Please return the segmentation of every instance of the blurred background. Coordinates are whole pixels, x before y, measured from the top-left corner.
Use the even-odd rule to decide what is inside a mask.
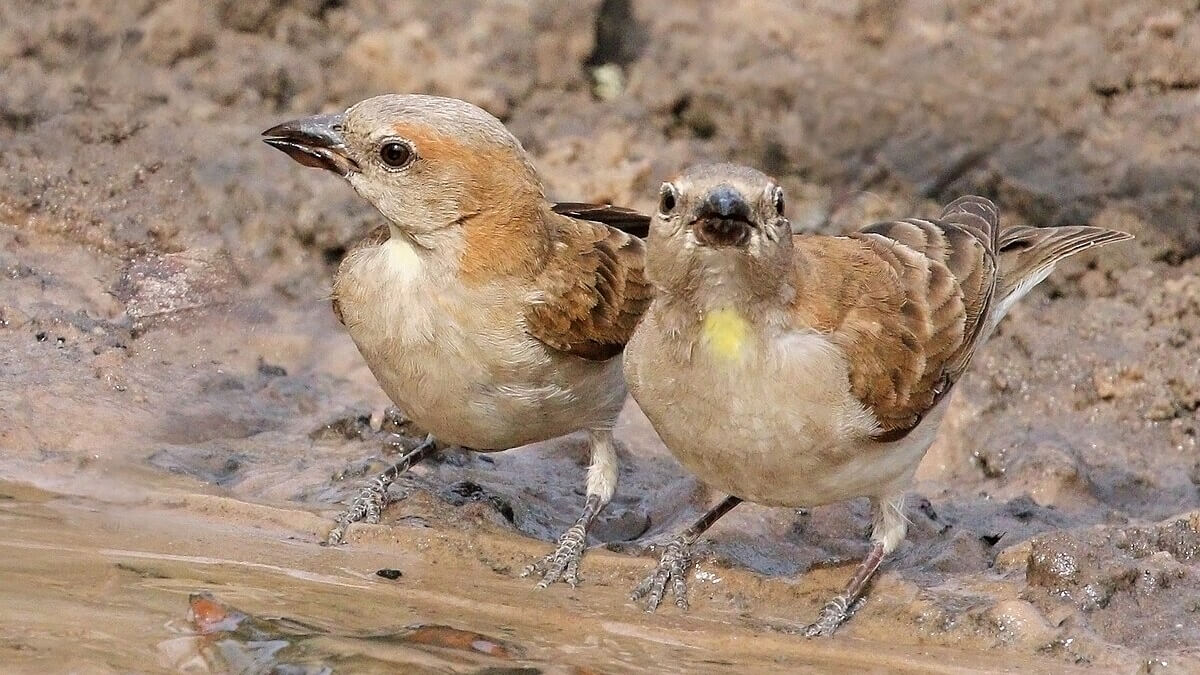
[[[1090,224],[1133,232],[1137,241],[1072,259],[1016,309],[972,366],[909,503],[910,537],[845,633],[874,642],[892,667],[944,648],[956,657],[1000,647],[1008,659],[1171,670],[1195,665],[1200,467],[1200,9],[1194,1],[836,0],[388,2],[382,0],[0,1],[0,501],[11,555],[0,569],[0,662],[178,668],[192,653],[161,647],[169,617],[182,618],[188,591],[207,587],[248,608],[364,630],[442,616],[522,642],[525,657],[540,664],[583,661],[622,670],[703,658],[644,639],[643,624],[705,637],[709,658],[740,653],[723,636],[774,622],[804,621],[864,547],[866,503],[829,506],[807,515],[750,507],[715,527],[705,562],[727,581],[693,589],[693,613],[645,618],[622,598],[652,559],[598,554],[584,559],[585,588],[532,595],[514,575],[578,510],[584,443],[572,438],[483,459],[453,453],[408,479],[411,496],[344,552],[316,548],[329,514],[407,438],[379,421],[387,402],[327,307],[329,278],[347,248],[382,221],[336,177],[301,168],[259,142],[260,131],[294,116],[338,110],[378,92],[421,92],[468,99],[502,119],[529,150],[551,198],[652,208],[659,183],[692,162],[733,161],[756,166],[782,180],[798,230],[836,233],[886,218],[929,213],[966,192],[996,199],[1006,220],[1037,225]],[[631,404],[619,433],[627,459],[620,497],[597,536],[608,543],[652,540],[688,519],[704,501]],[[380,589],[369,573],[360,590],[333,588],[349,569],[370,572],[395,558],[436,597]],[[769,664],[850,658],[770,631],[756,657]],[[248,579],[246,563],[324,574],[325,587],[282,590],[278,578]],[[565,625],[576,620],[605,639],[580,645]],[[134,628],[96,634],[118,609]],[[545,624],[513,609],[542,602]],[[357,611],[383,592],[388,610]]]

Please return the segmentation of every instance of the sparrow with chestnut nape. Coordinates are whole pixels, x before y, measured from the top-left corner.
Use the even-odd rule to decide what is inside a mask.
[[[343,177],[387,219],[387,229],[355,246],[343,259],[333,282],[333,308],[384,391],[431,438],[365,486],[328,535],[328,544],[340,543],[352,521],[377,522],[395,476],[436,451],[433,439],[479,451],[498,451],[581,431],[588,432],[591,455],[584,512],[560,538],[556,550],[524,571],[541,574],[540,588],[560,579],[575,586],[589,526],[615,493],[619,468],[611,429],[627,395],[620,368],[623,348],[649,301],[650,288],[643,275],[643,241],[605,223],[642,230],[649,218],[618,206],[547,202],[540,180],[519,141],[494,116],[462,100],[420,95],[384,95],[362,101],[340,114],[315,116],[282,124],[264,132],[266,142],[304,165],[328,170]]]

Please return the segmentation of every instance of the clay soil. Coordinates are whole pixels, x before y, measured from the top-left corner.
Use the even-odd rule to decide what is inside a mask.
[[[1200,10],[1183,0],[748,2],[386,2],[382,0],[64,0],[0,4],[0,670],[266,672],[283,664],[303,670],[446,672],[1047,671],[1195,672],[1200,666],[1200,140]],[[552,198],[652,208],[659,182],[689,163],[725,159],[759,166],[783,181],[797,229],[834,233],[886,218],[926,213],[965,192],[994,197],[1008,220],[1046,226],[1088,223],[1134,232],[1138,240],[1073,259],[1018,306],[971,366],[906,504],[911,534],[875,582],[869,601],[833,640],[807,641],[787,631],[809,620],[866,549],[867,505],[860,501],[797,512],[746,506],[720,522],[702,547],[688,614],[668,604],[651,617],[628,600],[628,591],[655,562],[651,546],[694,517],[706,502],[703,487],[678,467],[631,402],[617,430],[625,460],[619,495],[600,526],[579,587],[538,590],[515,573],[547,549],[581,507],[585,441],[571,437],[485,457],[449,450],[395,487],[409,496],[335,550],[316,543],[357,485],[414,440],[382,415],[389,404],[328,307],[329,276],[345,250],[381,220],[335,176],[300,167],[258,141],[259,131],[290,117],[340,109],[372,93],[428,92],[468,99],[502,118],[530,151]]]

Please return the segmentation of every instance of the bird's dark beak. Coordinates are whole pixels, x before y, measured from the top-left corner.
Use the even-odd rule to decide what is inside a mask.
[[[361,169],[356,161],[349,156],[344,137],[343,115],[337,114],[312,116],[283,123],[263,132],[264,142],[280,150],[299,163],[306,166],[325,169],[344,177]]]
[[[749,205],[738,190],[728,185],[719,185],[710,191],[701,203],[696,214],[694,232],[697,242],[704,246],[717,247],[740,247],[748,244],[753,227]]]

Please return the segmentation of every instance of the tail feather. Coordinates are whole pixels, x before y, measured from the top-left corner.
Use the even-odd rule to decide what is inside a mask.
[[[998,279],[994,298],[991,325],[995,325],[1020,298],[1049,275],[1059,261],[1093,247],[1133,239],[1129,233],[1088,226],[1068,226],[1049,228],[1015,226],[1006,228],[998,236]]]
[[[577,202],[562,202],[552,204],[552,210],[556,213],[578,219],[601,223],[615,228],[633,236],[643,239],[648,238],[651,217],[634,210],[609,204],[597,204]]]
[[[966,369],[977,344],[987,328],[990,307],[994,306],[995,289],[998,267],[996,257],[999,243],[1000,215],[994,203],[984,197],[968,195],[954,200],[943,209],[941,221],[955,224],[959,231],[967,233],[980,243],[981,247],[964,246],[961,241],[952,246],[947,265],[957,278],[963,297],[965,316],[963,345],[947,367],[952,372],[959,373]],[[954,229],[947,229],[948,240],[955,240]]]

